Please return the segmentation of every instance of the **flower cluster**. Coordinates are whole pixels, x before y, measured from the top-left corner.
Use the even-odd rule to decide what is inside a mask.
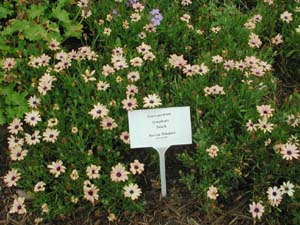
[[[205,96],[214,95],[225,95],[225,93],[224,88],[218,85],[216,85],[209,87],[205,87],[204,90]]]
[[[128,180],[128,177],[129,173],[123,165],[119,163],[111,169],[110,177],[113,182],[124,182]],[[139,188],[137,184],[130,183],[130,184],[124,186],[123,188],[124,192],[124,196],[127,198],[132,198],[130,199],[134,200],[138,199],[142,192],[140,188]],[[134,175],[138,173],[139,174],[141,174],[144,170],[144,164],[140,163],[138,160],[134,160],[134,162],[130,164],[130,170]]]
[[[159,26],[162,20],[163,20],[163,16],[161,14],[159,9],[152,9],[150,12],[151,16],[151,20],[150,18],[151,23],[155,26]]]
[[[283,182],[283,184],[278,188],[277,186],[271,187],[269,187],[266,193],[267,193],[268,202],[271,206],[276,207],[278,207],[280,204],[285,194],[289,196],[289,197],[293,197],[295,191],[294,188],[296,186],[289,181],[285,182]],[[255,220],[256,218],[260,220],[265,211],[265,207],[263,206],[262,201],[261,201],[257,203],[253,202],[249,205],[249,210],[252,215],[252,216]]]
[[[89,0],[78,0],[77,5],[81,10],[81,16],[86,19],[87,18],[91,16],[92,15],[92,11],[89,8]]]
[[[268,123],[268,118],[272,117],[274,109],[270,107],[272,106],[270,105],[259,105],[261,106],[256,106],[257,110],[261,117],[261,119],[258,119],[258,123],[256,124],[253,123],[251,119],[249,120],[248,121],[246,125],[248,131],[251,132],[255,131],[258,129],[264,132],[264,133],[268,132],[272,132],[274,124],[270,123]]]
[[[300,2],[296,0],[284,3],[272,0],[261,1],[245,11],[241,5],[210,1],[206,5],[193,0],[167,1],[146,1],[130,0],[100,1],[79,0],[57,3],[47,1],[45,10],[38,5],[31,8],[25,0],[21,5],[30,10],[22,20],[10,18],[15,14],[8,14],[9,22],[4,21],[0,41],[0,47],[5,55],[0,63],[1,84],[0,102],[10,106],[0,109],[0,123],[3,116],[8,119],[7,155],[9,159],[9,168],[2,177],[6,188],[18,188],[33,196],[28,200],[21,196],[15,196],[11,201],[10,214],[24,214],[35,210],[37,224],[54,216],[68,213],[79,205],[95,207],[107,214],[108,221],[122,223],[117,217],[123,213],[142,209],[142,189],[138,177],[154,159],[150,157],[144,157],[144,163],[130,148],[130,136],[128,122],[128,111],[189,105],[191,110],[194,149],[176,155],[185,169],[180,170],[180,181],[202,198],[201,207],[212,209],[225,202],[224,198],[235,198],[237,193],[248,198],[249,210],[254,220],[262,219],[264,214],[273,214],[272,207],[280,208],[285,213],[273,213],[282,224],[287,217],[297,221],[298,215],[287,210],[291,202],[299,201],[299,171],[298,161],[300,157],[299,130],[300,118],[297,89],[288,97],[282,94],[278,77],[297,56],[296,45],[299,41],[300,26],[299,22]],[[25,21],[36,24],[32,31],[44,29],[38,41],[31,41],[34,36],[25,30],[10,38],[5,34],[13,31]],[[21,107],[18,92],[23,92],[29,106]],[[9,45],[16,45],[12,52]],[[51,14],[46,16],[43,11]]]

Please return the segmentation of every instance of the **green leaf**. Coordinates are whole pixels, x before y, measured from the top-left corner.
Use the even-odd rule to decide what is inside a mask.
[[[2,125],[6,123],[6,119],[2,110],[0,110],[0,125]]]
[[[10,9],[8,9],[2,6],[0,6],[0,19],[4,19],[5,18],[9,15],[12,15],[14,11]]]
[[[54,9],[53,8],[52,15],[54,17],[60,21],[64,23],[69,23],[71,22],[69,17],[69,13],[65,10],[60,8],[61,7],[58,7]]]
[[[116,46],[122,46],[121,41],[121,40],[118,36],[116,39]]]
[[[42,15],[47,7],[46,6],[38,5],[32,5],[30,9],[28,11],[28,17],[29,19],[33,19]]]
[[[24,103],[26,95],[27,95],[27,92],[19,93],[18,93],[14,91],[15,92],[13,92],[6,96],[5,101],[6,104],[11,105],[22,105],[27,103]]]
[[[0,86],[0,95],[9,95],[13,93],[14,93],[13,89],[15,85],[16,84],[11,84],[7,86]]]
[[[296,52],[298,51],[295,49],[290,51],[286,54],[286,57],[290,57],[291,56]]]
[[[58,6],[60,7],[64,7],[66,5],[70,5],[75,4],[77,3],[73,0],[59,0],[57,3]]]
[[[49,32],[48,31],[46,40],[49,41],[52,39],[55,39],[59,41],[63,39],[62,38],[60,34],[55,32]]]
[[[25,20],[15,20],[10,23],[12,24],[10,24],[3,29],[2,34],[3,35],[10,35],[14,33],[14,32],[18,32],[22,31],[27,28],[30,28],[29,22]]]
[[[61,32],[59,30],[59,27],[56,23],[48,21],[50,22],[47,24],[47,27],[48,31],[52,31],[57,33]]]
[[[16,117],[21,117],[28,109],[27,101],[26,101],[25,97],[26,97],[28,93],[27,92],[19,93],[15,91],[13,89],[15,85],[14,84],[4,87],[0,87],[0,95],[5,95],[5,101],[4,99],[5,105],[5,109],[3,112],[3,117],[4,115],[4,111],[7,116],[6,120],[7,119],[12,119]]]
[[[24,104],[22,105],[13,107],[13,115],[14,113],[13,117],[9,118],[12,119],[16,117],[18,118],[22,117],[25,112],[28,111],[28,106]]]
[[[10,47],[9,46],[5,44],[4,39],[0,37],[0,51],[9,51]]]
[[[47,36],[45,40],[50,41],[51,39],[55,39],[59,41],[62,39],[59,28],[59,25],[56,23],[48,20],[47,22],[46,20],[46,24]]]
[[[73,37],[80,38],[81,36],[83,25],[77,22],[72,22],[74,23],[69,23],[65,25],[66,30],[65,37]]]
[[[43,26],[39,24],[32,23],[32,26],[28,27],[27,26],[24,30],[24,34],[25,38],[31,41],[34,41],[43,39],[43,40],[47,39],[47,32]]]

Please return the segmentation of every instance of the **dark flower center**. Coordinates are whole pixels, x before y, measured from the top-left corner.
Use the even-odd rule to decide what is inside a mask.
[[[62,170],[61,169],[61,167],[59,166],[55,169],[58,171]]]
[[[122,174],[119,172],[117,172],[116,176],[119,177],[121,177]]]
[[[273,196],[277,196],[277,192],[274,191],[272,194]]]
[[[132,194],[135,192],[132,190],[130,190],[129,193]]]
[[[255,207],[254,212],[258,213],[259,212],[259,208],[256,208]]]

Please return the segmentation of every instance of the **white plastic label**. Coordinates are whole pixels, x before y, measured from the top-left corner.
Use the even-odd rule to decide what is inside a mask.
[[[142,148],[151,147],[157,150],[159,154],[160,160],[160,171],[162,192],[162,196],[166,196],[165,164],[165,153],[168,148],[173,145],[179,145],[192,144],[192,133],[191,126],[190,107],[173,107],[169,108],[165,108],[141,110],[137,110],[128,112],[129,123],[130,143],[131,148]]]

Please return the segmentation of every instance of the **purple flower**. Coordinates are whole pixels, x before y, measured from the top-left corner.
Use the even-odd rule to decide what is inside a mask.
[[[152,15],[155,15],[160,14],[160,10],[158,9],[154,9],[150,11],[151,16]]]
[[[155,15],[151,18],[157,19],[155,20],[160,20],[160,22],[163,18],[164,17],[160,14],[156,14],[158,15]]]
[[[115,8],[112,12],[113,15],[117,15],[118,13],[118,12]]]
[[[155,20],[157,19],[153,18],[152,17],[151,22],[154,26],[159,26],[161,21],[159,20]]]
[[[159,9],[152,9],[150,12],[150,13],[152,16],[150,20],[153,25],[156,26],[160,25],[161,21],[162,21],[163,17],[161,14]]]

